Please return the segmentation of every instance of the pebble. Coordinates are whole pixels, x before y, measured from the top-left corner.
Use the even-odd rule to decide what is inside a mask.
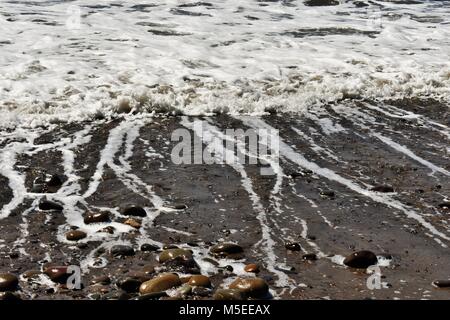
[[[301,247],[299,243],[295,242],[288,242],[285,244],[285,248],[291,251],[301,251]]]
[[[383,193],[390,193],[394,192],[394,190],[392,186],[384,185],[377,185],[370,189],[372,191]]]
[[[131,246],[125,245],[114,245],[110,250],[111,255],[115,256],[116,257],[127,256],[131,256],[135,254],[134,250]]]
[[[432,285],[439,288],[450,288],[450,280],[437,280],[433,281]]]
[[[178,275],[171,273],[163,273],[152,279],[141,284],[139,291],[141,295],[147,294],[165,291],[171,288],[181,285],[181,281]]]
[[[45,200],[41,200],[39,204],[39,209],[45,211],[61,211],[63,210],[63,206],[58,203],[43,199]]]
[[[249,273],[259,273],[260,271],[259,266],[256,264],[249,264],[244,267],[244,271],[248,272]]]
[[[109,276],[105,275],[102,276],[94,277],[91,281],[90,283],[93,285],[99,284],[102,285],[107,285],[111,283],[111,280]]]
[[[0,291],[2,292],[7,291],[11,291],[15,290],[19,282],[18,283],[18,278],[14,275],[10,273],[4,273],[0,274]]]
[[[113,234],[114,234],[115,229],[116,228],[112,226],[108,226],[106,227],[101,229],[96,232],[106,233]]]
[[[241,291],[245,293],[248,297],[255,298],[260,298],[266,296],[269,292],[269,287],[267,283],[264,279],[258,278],[238,278],[231,283],[229,289],[236,289]]]
[[[132,227],[136,229],[139,229],[141,227],[141,223],[138,221],[132,218],[128,218],[130,219],[126,219],[123,223]]]
[[[126,292],[131,293],[136,292],[140,289],[139,288],[144,281],[140,281],[142,280],[134,277],[126,277],[126,278],[119,280],[116,284],[118,287]]]
[[[79,230],[73,230],[66,233],[66,239],[70,241],[77,241],[82,239],[86,237],[88,235],[84,232]]]
[[[437,206],[441,209],[446,210],[450,210],[450,202],[444,202],[442,203],[441,203]]]
[[[66,283],[67,279],[71,275],[67,273],[68,266],[51,266],[53,267],[49,267],[45,268],[44,272],[53,282],[60,283]]]
[[[302,256],[303,260],[312,261],[314,261],[318,259],[317,255],[313,253],[308,253],[310,254],[305,254]]]
[[[191,276],[188,282],[189,285],[192,286],[209,287],[211,286],[211,282],[209,278],[209,277],[202,275],[194,275],[192,276]]]
[[[309,6],[332,6],[339,5],[339,1],[335,0],[306,0],[304,3],[304,5]]]
[[[212,291],[211,289],[205,287],[195,286],[192,289],[192,294],[196,296],[202,297],[206,297],[210,295]]]
[[[192,256],[190,257],[182,256],[178,256],[173,259],[165,261],[164,265],[164,269],[169,272],[175,272],[187,274],[200,274],[200,268],[196,261],[194,260]]]
[[[159,261],[160,263],[164,263],[170,260],[172,260],[178,257],[181,257],[186,260],[192,258],[192,253],[190,250],[180,249],[169,249],[162,251],[160,255],[159,256]]]
[[[242,291],[235,289],[217,289],[213,296],[214,301],[215,300],[244,300],[246,299],[245,295]]]
[[[147,244],[142,244],[140,248],[141,251],[155,251],[159,250],[159,247],[158,246],[146,243]]]
[[[155,269],[154,266],[149,265],[142,267],[142,272],[147,275],[153,274],[155,273]]]
[[[106,212],[88,212],[84,218],[84,223],[87,224],[97,223],[108,222],[109,220],[109,214]]]
[[[137,206],[132,206],[124,209],[122,213],[124,215],[130,216],[134,216],[145,217],[147,214],[145,210],[141,207]]]
[[[367,251],[362,251],[356,252],[346,257],[343,263],[348,266],[352,268],[356,268],[365,269],[370,266],[375,265],[378,261],[377,257],[376,256],[373,252]]]
[[[236,254],[239,254],[243,252],[243,248],[240,246],[236,244],[232,243],[220,243],[210,248],[210,251],[213,255],[221,257],[231,257]]]

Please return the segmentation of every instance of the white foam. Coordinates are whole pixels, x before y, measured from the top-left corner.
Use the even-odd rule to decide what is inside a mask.
[[[416,4],[390,3],[383,2],[383,11],[375,4],[365,8],[355,8],[351,1],[328,7],[306,7],[301,0],[286,5],[282,0],[262,7],[258,1],[210,0],[212,6],[176,7],[186,2],[154,0],[154,6],[143,12],[134,8],[141,0],[101,0],[99,8],[93,8],[91,0],[53,1],[1,1],[0,11],[10,16],[0,15],[0,99],[3,116],[0,123],[6,127],[20,123],[34,125],[58,119],[70,121],[95,118],[100,114],[109,116],[119,107],[129,106],[137,110],[177,109],[190,114],[197,114],[218,111],[237,113],[260,113],[271,107],[283,111],[304,112],[309,106],[354,97],[377,99],[411,96],[421,96],[448,99],[450,95],[450,63],[448,59],[450,48],[449,7],[443,3],[436,5],[436,1],[422,1]],[[80,25],[76,23],[73,6],[79,6],[81,13]],[[150,31],[184,33],[179,36],[156,35]],[[198,16],[176,14],[179,9],[202,14]],[[426,20],[430,15],[440,18]]]

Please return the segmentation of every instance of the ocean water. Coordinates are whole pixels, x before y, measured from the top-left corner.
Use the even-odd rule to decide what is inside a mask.
[[[115,115],[118,111],[157,112],[180,112],[186,114],[209,114],[217,112],[236,114],[259,114],[269,110],[302,113],[308,108],[346,99],[382,100],[408,97],[450,100],[450,1],[342,1],[336,6],[306,6],[303,1],[221,0],[198,1],[88,0],[38,0],[32,1],[0,0],[0,109],[2,113],[1,125],[37,125],[50,121],[80,121]]]

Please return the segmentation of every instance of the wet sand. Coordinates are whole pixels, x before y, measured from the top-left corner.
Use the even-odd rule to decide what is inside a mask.
[[[168,295],[192,299],[210,299],[218,288],[226,287],[237,277],[254,277],[243,269],[246,264],[256,263],[261,271],[256,276],[265,280],[271,292],[263,298],[302,299],[449,299],[450,290],[432,287],[432,281],[450,278],[450,210],[444,205],[450,198],[449,125],[448,107],[433,101],[398,101],[388,105],[351,102],[310,110],[302,115],[274,114],[258,118],[222,115],[201,117],[127,115],[120,119],[70,124],[58,124],[22,131],[2,132],[0,144],[2,160],[0,204],[2,210],[0,224],[0,273],[8,272],[21,277],[15,293],[23,299],[110,299],[139,297],[136,286],[130,289],[120,283],[134,278],[138,283],[175,268],[181,275],[199,273],[209,276],[213,288],[181,294],[169,289]],[[279,130],[281,140],[279,170],[273,175],[260,175],[261,164],[237,166],[218,164],[175,165],[171,160],[172,149],[178,143],[170,138],[175,129],[186,128],[195,120],[206,122],[214,135],[233,127],[241,129],[271,127]],[[368,275],[365,269],[353,269],[342,264],[343,258],[359,250],[369,250],[377,255],[382,275],[382,290],[369,290],[366,285]],[[73,291],[53,282],[41,272],[49,266],[81,265],[84,289]],[[196,270],[186,270],[184,263],[164,264],[157,262],[163,245],[191,250]],[[236,257],[213,257],[209,251],[212,246],[222,242],[238,244],[244,252]],[[43,174],[58,175],[63,182],[52,190],[39,190],[35,179]],[[128,206],[143,206],[146,217],[131,217],[141,225],[137,228],[122,223],[129,217],[122,214]],[[108,212],[111,221],[86,225],[82,220],[87,212]],[[124,257],[115,257],[111,252],[112,246],[121,244],[131,246],[135,251]],[[39,210],[39,201],[45,197],[62,205],[64,210]],[[68,241],[65,235],[72,228],[85,232],[87,237],[78,241]],[[110,279],[106,285],[90,284],[97,277],[107,275]],[[156,251],[141,251],[142,244],[151,244]],[[108,226],[114,226],[114,233],[96,232]],[[37,270],[28,280],[22,276],[27,270]]]

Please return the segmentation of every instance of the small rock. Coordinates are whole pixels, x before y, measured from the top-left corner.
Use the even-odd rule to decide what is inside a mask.
[[[135,254],[134,250],[131,246],[125,245],[116,245],[112,247],[110,251],[112,255],[116,257],[127,256],[131,256]]]
[[[269,287],[265,280],[260,278],[238,278],[230,284],[229,289],[237,289],[246,294],[246,296],[254,298],[260,298],[266,296],[268,293]]]
[[[140,279],[132,277],[127,277],[127,278],[119,280],[117,283],[117,286],[121,289],[129,293],[136,292],[140,289],[139,288],[143,282]]]
[[[322,190],[320,193],[321,196],[325,198],[335,198],[335,192],[331,190]]]
[[[41,200],[39,204],[39,209],[45,211],[61,211],[63,210],[63,206],[55,202],[47,200],[43,199],[45,200]]]
[[[165,291],[171,288],[181,285],[180,279],[177,274],[169,273],[163,273],[152,279],[141,284],[139,291],[141,295],[147,294]]]
[[[111,278],[109,276],[105,275],[101,276],[95,277],[91,280],[91,284],[94,285],[98,285],[96,284],[103,285],[107,285],[111,283]]]
[[[212,247],[211,246],[210,252],[214,255],[220,257],[228,257],[233,258],[234,255],[238,255],[242,253],[243,253],[243,248],[240,246],[236,244],[232,243],[220,243],[216,245]]]
[[[303,3],[307,6],[334,6],[339,5],[339,1],[335,0],[307,0]]]
[[[53,282],[65,284],[70,274],[68,274],[68,267],[66,266],[51,266],[53,267],[49,267],[45,268],[44,272]]]
[[[147,214],[145,210],[141,207],[137,206],[132,206],[123,210],[122,214],[125,215],[130,216],[134,216],[145,217]]]
[[[217,289],[213,296],[214,301],[215,300],[244,300],[246,299],[245,295],[242,291],[235,289]]]
[[[244,267],[244,271],[251,273],[259,273],[260,271],[259,266],[256,264],[249,264]]]
[[[378,185],[374,187],[369,190],[382,193],[390,193],[394,192],[394,190],[392,186],[384,185]]]
[[[79,230],[73,230],[66,233],[66,239],[70,241],[77,241],[82,239],[86,237],[88,235],[84,232]]]
[[[192,258],[192,252],[188,250],[182,249],[169,249],[161,252],[159,256],[159,261],[160,263],[164,263],[177,257],[182,257],[183,259],[187,259]]]
[[[142,268],[142,272],[147,275],[154,274],[155,272],[155,270],[154,266],[150,265],[147,265]]]
[[[444,202],[442,203],[441,203],[437,206],[441,209],[446,210],[450,210],[450,202]]]
[[[108,226],[106,227],[101,229],[96,232],[106,233],[113,234],[114,234],[115,229],[116,228],[112,226]]]
[[[437,280],[433,281],[432,285],[439,288],[450,288],[450,280]]]
[[[128,218],[130,219],[126,219],[123,223],[132,227],[136,229],[139,229],[141,227],[141,223],[138,221],[132,218]]]
[[[191,276],[188,282],[189,285],[192,286],[209,287],[211,286],[211,282],[209,278],[209,277],[202,275],[194,275],[192,276]]]
[[[343,263],[348,266],[352,268],[356,268],[365,269],[370,266],[377,264],[378,260],[376,255],[373,253],[369,251],[360,251],[352,254],[346,257]]]
[[[318,259],[317,255],[313,253],[308,253],[310,254],[305,254],[302,256],[303,260],[312,261],[316,261]]]
[[[206,297],[210,295],[212,291],[211,289],[205,287],[195,286],[192,289],[192,294],[196,296],[202,297]]]
[[[84,218],[84,223],[87,224],[97,223],[108,222],[109,220],[109,214],[106,212],[88,212]]]
[[[141,251],[153,251],[151,252],[159,250],[159,247],[155,245],[149,244],[142,244],[140,248]]]
[[[175,272],[187,274],[200,274],[200,268],[196,261],[191,257],[182,256],[178,256],[173,259],[169,260],[166,261],[163,266],[164,266],[165,271],[170,272]]]
[[[18,283],[18,278],[14,275],[10,273],[4,273],[0,274],[0,290],[1,292],[8,291],[13,291],[17,288],[19,281]]]
[[[291,251],[301,251],[301,247],[299,243],[295,242],[288,242],[285,244],[285,248]]]

